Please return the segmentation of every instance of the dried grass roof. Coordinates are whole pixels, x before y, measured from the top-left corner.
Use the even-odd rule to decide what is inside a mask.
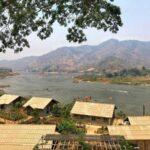
[[[1,135],[0,140],[0,149],[3,150],[7,149],[10,150],[32,150],[37,143],[38,143],[42,136],[50,133],[54,134],[56,126],[54,125],[0,125],[0,131]]]
[[[71,111],[71,114],[83,115],[90,116],[101,117],[108,118],[112,118],[113,116],[113,114],[115,106],[114,104],[108,104],[100,103],[86,102],[76,101]]]
[[[46,98],[36,97],[32,97],[28,102],[23,105],[23,107],[28,107],[29,106],[34,109],[43,109],[54,99],[50,98]]]
[[[150,116],[129,116],[128,118],[131,125],[150,125]]]
[[[123,136],[126,138],[124,139],[131,140],[150,140],[150,126],[146,125],[148,126],[144,125],[131,125],[127,126],[123,125],[125,126],[121,125],[123,126],[108,126],[108,130],[110,135],[117,136],[117,135],[119,136]]]
[[[6,104],[6,105],[11,103],[19,97],[18,95],[13,95],[5,94],[1,96],[0,99],[0,105]]]

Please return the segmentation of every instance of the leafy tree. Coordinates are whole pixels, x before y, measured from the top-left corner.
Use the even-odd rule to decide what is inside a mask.
[[[21,97],[20,99],[19,97],[19,101],[17,101],[14,105],[14,107],[18,109],[24,105],[26,101],[25,99]]]
[[[72,103],[68,104],[67,104],[63,106],[63,105],[58,104],[54,105],[51,111],[52,112],[54,116],[59,117],[66,118],[70,118],[70,112],[72,107]]]
[[[62,107],[61,113],[61,117],[66,118],[70,118],[70,112],[75,102],[74,101],[70,103],[65,105],[65,106]]]
[[[67,27],[68,29],[67,39],[70,43],[71,41],[76,42],[82,42],[86,40],[86,37],[83,30],[89,27],[92,28],[101,29],[105,31],[109,30],[114,33],[115,33],[119,30],[119,26],[122,26],[121,16],[121,12],[119,7],[111,3],[114,0],[0,0],[0,52],[5,52],[7,48],[12,49],[16,52],[22,51],[24,47],[28,47],[30,46],[27,38],[32,32],[36,32],[38,37],[43,40],[51,36],[53,30],[53,26],[56,21],[60,26]]]
[[[70,118],[70,112],[74,104],[74,101],[68,104],[63,105],[59,104],[55,104],[52,109],[51,112],[52,112],[54,116],[59,117],[65,118],[68,119]]]
[[[126,118],[126,114],[122,111],[117,109],[115,113],[115,117],[118,118],[126,119],[124,118]]]
[[[61,116],[62,110],[62,106],[59,104],[55,104],[52,109],[51,111],[54,116],[59,117]]]
[[[40,116],[38,110],[34,110],[32,114],[33,118],[32,122],[33,120],[33,123],[38,123],[36,124],[41,123],[40,120]]]

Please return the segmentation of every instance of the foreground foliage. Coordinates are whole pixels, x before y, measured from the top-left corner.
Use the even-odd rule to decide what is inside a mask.
[[[84,135],[85,131],[84,130],[77,127],[75,122],[71,119],[67,120],[69,119],[65,119],[63,120],[57,125],[57,129],[59,133],[66,134],[71,134],[80,135]]]
[[[0,52],[5,52],[7,48],[12,49],[16,52],[23,50],[24,47],[30,47],[27,37],[33,32],[37,33],[38,37],[43,40],[51,36],[53,30],[53,26],[55,22],[64,27],[68,27],[67,40],[75,42],[82,42],[86,40],[86,37],[83,30],[89,27],[100,29],[106,31],[108,30],[115,33],[119,30],[119,26],[122,26],[121,16],[121,12],[119,7],[114,5],[111,2],[114,0],[20,0],[0,0],[0,41],[1,45],[0,48]]]

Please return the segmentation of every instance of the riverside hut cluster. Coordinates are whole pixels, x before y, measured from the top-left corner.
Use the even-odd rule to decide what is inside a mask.
[[[27,100],[27,102],[23,105],[22,106],[29,116],[34,110],[38,111],[40,116],[42,116],[49,115],[51,112],[51,108],[52,108],[54,104],[58,103],[57,101],[52,98],[47,98],[35,97],[30,98],[32,99]],[[0,109],[3,110],[9,110],[15,106],[19,101],[20,104],[24,100],[23,97],[17,95],[13,95],[5,94],[0,97]]]
[[[108,141],[108,137],[122,137],[126,140],[132,142],[135,146],[141,150],[150,150],[150,116],[129,116],[120,123],[118,124],[114,124],[116,117],[115,115],[116,107],[114,104],[107,104],[95,102],[83,101],[76,101],[73,106],[70,112],[71,118],[76,121],[77,124],[84,125],[87,131],[87,138],[96,139],[93,143],[99,140],[99,148],[103,148],[108,149],[112,146],[112,150],[116,144],[116,149],[122,149],[116,143],[117,142]],[[21,124],[1,124],[0,127],[1,138],[0,139],[0,149],[23,150],[29,150],[34,149],[38,147],[38,149],[52,149],[50,150],[59,149],[63,149],[64,141],[62,146],[58,139],[63,137],[56,131],[56,124],[42,125],[37,125],[29,124],[31,125]],[[53,98],[49,98],[33,97],[25,101],[22,96],[5,94],[0,97],[0,111],[4,110],[8,111],[14,107],[18,103],[22,104],[21,108],[22,107],[27,114],[27,115],[31,115],[34,110],[38,111],[39,115],[42,117],[46,116],[53,115],[51,111],[54,105],[60,103]],[[70,150],[71,148],[76,150],[77,148],[74,143],[71,144],[72,140],[70,142],[66,141],[71,145],[65,150]],[[99,133],[99,131],[104,125],[107,131],[108,132]],[[104,141],[104,136],[107,136],[106,141]],[[48,140],[45,142],[46,138]]]

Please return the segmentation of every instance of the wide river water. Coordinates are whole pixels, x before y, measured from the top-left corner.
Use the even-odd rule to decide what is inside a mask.
[[[129,115],[142,115],[142,109],[143,103],[146,107],[146,115],[150,114],[150,86],[139,86],[117,85],[111,84],[91,83],[87,83],[83,82],[79,83],[73,83],[73,74],[53,74],[43,75],[32,73],[21,73],[20,75],[12,77],[8,77],[4,79],[0,79],[0,85],[9,85],[11,86],[5,89],[6,93],[16,94],[24,96],[35,96],[52,97],[63,103],[67,103],[71,102],[74,98],[79,97],[90,96],[95,100],[99,101],[100,102],[112,103],[116,104],[119,108]]]

